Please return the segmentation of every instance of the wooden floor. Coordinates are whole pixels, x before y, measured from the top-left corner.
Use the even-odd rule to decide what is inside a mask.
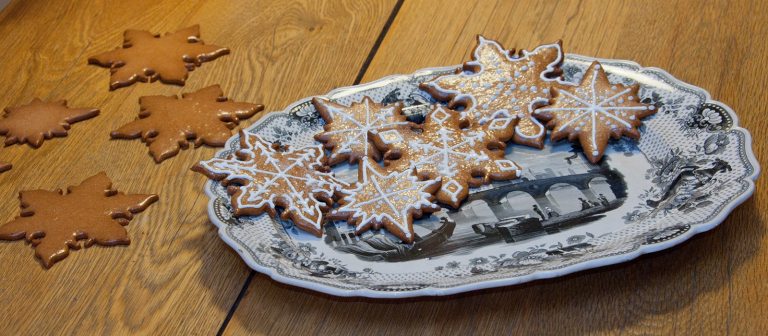
[[[768,330],[768,251],[766,178],[759,179],[755,196],[735,210],[722,225],[673,249],[626,263],[555,279],[449,297],[388,301],[339,299],[283,285],[250,270],[219,238],[205,211],[204,178],[187,170],[195,162],[212,156],[216,148],[190,149],[160,164],[155,164],[140,141],[110,141],[108,132],[136,117],[140,95],[174,94],[218,83],[232,99],[261,103],[275,111],[300,98],[397,73],[408,73],[424,67],[457,64],[468,58],[477,33],[500,40],[507,46],[528,47],[562,38],[566,52],[609,58],[632,59],[643,65],[661,67],[683,81],[702,86],[738,112],[741,124],[753,132],[758,159],[767,167],[768,87],[765,83],[768,49],[768,7],[764,1],[502,1],[468,0],[445,1],[389,0],[372,1],[134,0],[129,1],[15,0],[0,12],[0,50],[5,51],[0,66],[0,107],[24,104],[34,98],[70,100],[70,106],[99,107],[102,115],[75,125],[69,137],[46,142],[39,150],[20,145],[0,149],[0,161],[11,161],[15,168],[0,175],[0,223],[17,216],[19,190],[64,188],[100,171],[106,171],[119,189],[136,193],[158,193],[161,199],[127,226],[132,242],[128,247],[82,249],[47,271],[34,260],[32,248],[20,242],[0,242],[0,335],[82,334],[240,334],[417,334],[421,335],[472,334],[711,334],[762,335]],[[124,29],[135,28],[161,32],[170,31],[200,23],[203,40],[231,48],[232,53],[193,71],[185,88],[143,83],[109,93],[107,70],[87,65],[86,57],[120,46]]]

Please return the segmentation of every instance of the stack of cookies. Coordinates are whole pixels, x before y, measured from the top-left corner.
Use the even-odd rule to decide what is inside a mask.
[[[274,146],[255,134],[240,132],[241,149],[230,158],[204,161],[192,168],[229,187],[235,216],[267,213],[292,220],[299,228],[318,236],[322,235],[322,226],[329,220],[344,220],[355,227],[358,234],[366,230],[383,228],[407,243],[414,242],[413,220],[442,208],[439,204],[459,208],[471,189],[495,181],[514,179],[521,176],[522,168],[503,154],[508,142],[543,149],[547,130],[551,129],[551,141],[563,139],[578,140],[588,160],[594,163],[601,161],[608,139],[624,136],[639,139],[640,119],[655,113],[654,106],[641,103],[638,97],[638,87],[611,83],[599,62],[592,63],[580,83],[562,82],[560,69],[564,56],[560,42],[518,52],[504,49],[498,42],[479,37],[471,60],[453,74],[436,78],[419,86],[444,105],[434,105],[421,124],[406,120],[400,103],[385,105],[375,102],[369,97],[348,106],[317,98],[311,102],[326,123],[323,131],[315,135],[318,145],[297,149]],[[345,162],[358,165],[358,182],[349,184],[337,179],[330,171],[332,167]]]

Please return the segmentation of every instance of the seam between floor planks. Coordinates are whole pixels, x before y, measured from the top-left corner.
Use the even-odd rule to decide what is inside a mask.
[[[392,24],[399,13],[404,0],[397,0],[388,18],[385,22],[377,38],[374,42],[355,79],[352,85],[358,85],[361,81],[389,30]],[[247,291],[252,281],[256,274],[256,270],[251,270],[249,274],[245,280],[241,289],[226,315],[216,335],[223,335],[231,319],[234,315]]]

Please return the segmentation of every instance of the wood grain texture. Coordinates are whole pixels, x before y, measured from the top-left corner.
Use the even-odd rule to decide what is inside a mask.
[[[628,263],[580,273],[562,278],[442,298],[378,301],[363,299],[339,299],[279,284],[262,275],[256,275],[225,333],[229,334],[350,334],[361,335],[417,334],[422,335],[509,334],[566,335],[589,334],[668,334],[695,335],[706,334],[763,335],[768,328],[768,280],[768,237],[765,226],[768,203],[765,178],[758,180],[756,195],[734,211],[722,225],[671,250],[645,256]],[[767,26],[768,9],[763,1],[567,1],[426,1],[406,0],[365,75],[363,83],[394,73],[409,73],[423,67],[458,64],[468,58],[478,33],[500,40],[508,47],[526,48],[563,38],[565,51],[607,58],[632,59],[643,65],[662,67],[679,79],[704,87],[717,99],[731,106],[739,115],[741,125],[753,131],[754,148],[763,168],[768,154],[765,114],[768,97],[763,75],[768,64]]]
[[[72,252],[68,258],[46,271],[34,260],[32,248],[21,242],[0,242],[0,334],[18,335],[61,334],[213,334],[219,329],[250,271],[236,254],[218,238],[214,225],[209,223],[202,188],[205,178],[188,170],[193,163],[211,157],[217,149],[203,147],[185,151],[159,165],[154,163],[141,141],[110,140],[109,132],[137,117],[139,96],[193,91],[212,84],[220,84],[227,95],[236,100],[266,104],[267,109],[280,109],[299,98],[352,82],[394,5],[394,1],[218,1],[188,0],[76,1],[16,0],[0,13],[0,48],[5,51],[0,74],[0,107],[24,104],[33,98],[68,99],[71,107],[100,107],[101,116],[74,125],[68,137],[48,141],[37,151],[21,145],[0,149],[0,160],[12,162],[15,168],[0,175],[0,219],[3,223],[19,214],[18,194],[19,190],[64,188],[100,171],[106,171],[119,190],[135,193],[158,193],[161,200],[142,213],[127,227],[132,241],[130,247],[94,247]],[[160,33],[179,29],[197,23],[201,24],[202,40],[231,48],[231,53],[192,72],[185,87],[141,83],[112,92],[108,92],[109,70],[87,65],[86,57],[121,46],[123,30],[133,27]]]

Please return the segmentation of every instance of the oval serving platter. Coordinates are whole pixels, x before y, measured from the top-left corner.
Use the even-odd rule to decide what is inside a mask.
[[[334,295],[391,298],[449,294],[522,283],[631,260],[642,254],[667,249],[720,224],[734,208],[752,195],[759,167],[752,151],[750,132],[738,126],[737,116],[729,107],[711,99],[707,91],[680,81],[659,68],[642,68],[634,62],[600,59],[612,83],[639,84],[642,102],[656,105],[658,113],[644,120],[641,140],[612,140],[600,165],[590,164],[578,148],[567,142],[549,143],[541,150],[510,144],[506,155],[525,169],[522,178],[473,189],[460,209],[446,209],[414,222],[417,242],[406,245],[387,233],[374,231],[357,236],[346,222],[328,223],[322,239],[297,230],[290,221],[274,220],[267,215],[233,218],[227,190],[215,181],[206,183],[209,215],[223,240],[238,252],[249,266],[281,282]],[[457,66],[425,69],[409,75],[390,76],[370,83],[333,90],[323,97],[345,104],[361,101],[365,95],[382,102],[402,101],[409,119],[420,121],[432,100],[417,84],[456,70]],[[322,130],[323,123],[308,98],[296,102],[283,111],[269,113],[247,129],[270,141],[297,148],[316,144],[313,136]],[[577,83],[594,58],[569,54],[563,65],[564,80]],[[355,181],[356,167],[344,164],[332,169],[341,179]],[[216,156],[225,158],[239,148],[239,138],[236,134]]]

